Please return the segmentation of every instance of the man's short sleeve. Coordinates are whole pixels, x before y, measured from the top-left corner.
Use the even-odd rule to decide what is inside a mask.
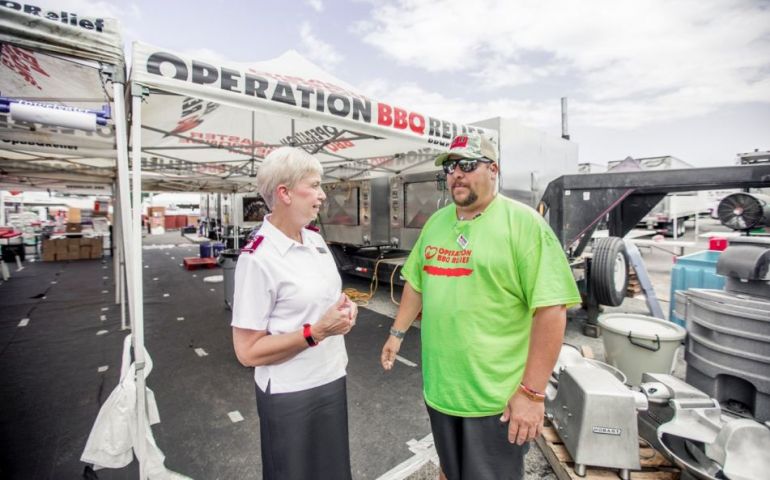
[[[273,310],[276,298],[276,294],[272,279],[265,270],[265,266],[247,254],[243,254],[239,258],[236,267],[234,278],[234,293],[233,310],[231,326],[253,330],[267,330],[269,314]]]
[[[519,275],[528,306],[531,312],[540,307],[558,305],[574,306],[582,301],[570,267],[565,254],[558,240],[549,226],[539,215],[531,230],[530,247],[522,250],[528,252],[519,258]]]
[[[424,227],[417,241],[411,251],[402,269],[401,274],[404,278],[417,293],[422,293],[422,269],[423,267],[422,242],[424,235],[425,228]]]

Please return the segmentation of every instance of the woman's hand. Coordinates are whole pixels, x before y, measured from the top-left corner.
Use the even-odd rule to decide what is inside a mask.
[[[341,294],[345,297],[346,301],[340,309],[349,308],[349,317],[351,322],[351,326],[355,325],[357,319],[358,309],[358,305],[350,299],[345,293]]]
[[[352,302],[346,295],[342,294],[335,304],[328,308],[320,320],[311,326],[311,334],[317,343],[330,336],[347,334],[351,329],[355,322],[355,316],[352,316],[351,307]],[[357,307],[354,312],[357,316]]]

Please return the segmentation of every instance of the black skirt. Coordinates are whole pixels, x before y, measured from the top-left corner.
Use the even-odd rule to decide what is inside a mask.
[[[260,422],[261,449],[264,480],[351,480],[348,428],[346,378],[343,377],[328,384],[298,392],[271,394],[269,383],[266,393],[256,386],[257,405]]]

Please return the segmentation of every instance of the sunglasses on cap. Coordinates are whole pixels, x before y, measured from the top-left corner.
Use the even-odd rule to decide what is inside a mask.
[[[480,163],[485,163],[489,164],[494,162],[493,161],[482,157],[478,158],[465,158],[445,161],[442,165],[443,171],[448,175],[454,173],[455,169],[459,166],[460,170],[465,173],[469,173],[475,171]]]

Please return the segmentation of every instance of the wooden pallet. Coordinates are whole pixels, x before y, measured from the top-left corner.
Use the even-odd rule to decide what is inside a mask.
[[[629,265],[629,270],[628,277],[629,279],[626,294],[629,297],[634,297],[642,292],[642,288],[637,275],[633,267]]]
[[[193,257],[185,257],[183,260],[183,265],[186,270],[193,270],[203,268],[215,268],[219,266],[216,259],[212,257],[205,258]]]
[[[559,480],[584,480],[619,479],[618,470],[598,467],[587,467],[585,477],[579,477],[574,470],[574,463],[567,449],[552,426],[545,425],[541,436],[536,439],[537,444]],[[650,447],[644,442],[640,440],[640,461],[643,471],[631,471],[630,476],[631,480],[676,480],[680,478],[680,471],[656,450]]]

